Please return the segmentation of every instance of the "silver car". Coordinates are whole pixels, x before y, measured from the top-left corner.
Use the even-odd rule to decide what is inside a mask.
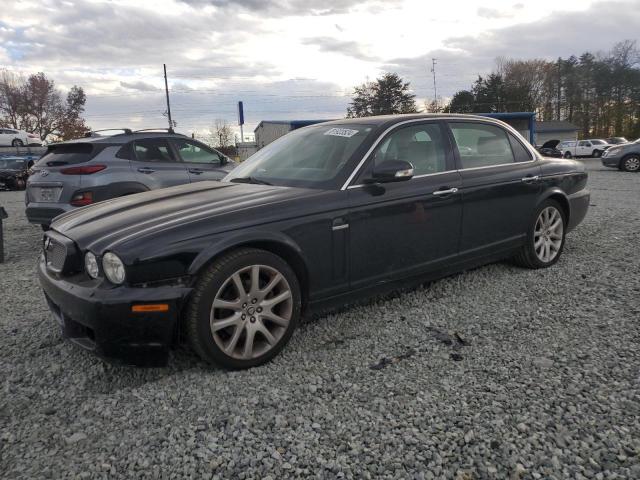
[[[127,130],[122,134],[107,136],[93,136],[50,145],[44,155],[33,167],[27,183],[26,200],[26,214],[29,222],[42,225],[45,230],[55,217],[72,209],[109,199],[165,187],[206,180],[220,180],[237,165],[222,153],[186,136],[172,133]]]

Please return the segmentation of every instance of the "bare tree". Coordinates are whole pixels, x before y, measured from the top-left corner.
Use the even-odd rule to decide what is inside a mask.
[[[230,125],[224,120],[216,119],[214,125],[211,130],[212,142],[214,147],[223,149],[227,147],[233,146],[234,142],[234,133]]]

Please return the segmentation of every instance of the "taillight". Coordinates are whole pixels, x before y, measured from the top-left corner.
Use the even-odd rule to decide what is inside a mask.
[[[90,165],[86,166],[70,167],[60,170],[60,173],[67,175],[86,175],[95,173],[103,170],[107,168],[106,165]]]
[[[93,194],[90,190],[85,192],[77,193],[71,198],[70,204],[74,206],[85,206],[93,203]]]

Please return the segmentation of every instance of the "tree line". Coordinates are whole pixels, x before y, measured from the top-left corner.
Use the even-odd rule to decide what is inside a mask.
[[[55,139],[65,140],[79,137],[89,130],[82,117],[86,101],[86,95],[81,87],[73,86],[65,96],[55,85],[54,81],[47,78],[44,73],[33,74],[26,77],[7,70],[0,70],[0,127],[12,128],[38,134],[42,140],[52,135]]]
[[[578,57],[559,58],[555,61],[536,59],[530,60],[498,59],[495,70],[485,76],[479,76],[470,88],[456,92],[449,101],[440,106],[436,101],[425,104],[424,112],[476,113],[528,111],[536,113],[538,120],[566,120],[578,126],[583,137],[625,136],[629,138],[640,138],[640,54],[635,41],[624,41],[617,44],[606,54],[584,53]],[[397,74],[387,73],[381,79],[356,87],[347,112],[348,117],[417,112],[418,108],[408,82],[404,82]]]

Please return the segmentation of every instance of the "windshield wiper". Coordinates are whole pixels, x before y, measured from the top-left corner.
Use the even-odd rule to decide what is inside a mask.
[[[237,183],[246,183],[255,184],[268,185],[272,185],[272,184],[266,181],[259,179],[258,178],[249,176],[250,177],[236,177],[230,180],[230,182]]]

